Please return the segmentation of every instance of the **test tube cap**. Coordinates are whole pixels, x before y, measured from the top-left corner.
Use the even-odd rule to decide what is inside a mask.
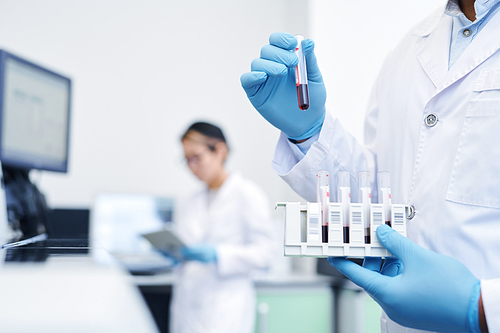
[[[337,174],[338,187],[350,187],[350,173],[347,171],[339,171]]]
[[[316,175],[317,179],[317,182],[318,186],[324,186],[329,185],[329,171],[327,170],[319,170]]]
[[[377,179],[378,187],[381,188],[390,188],[390,173],[386,171],[382,171],[377,173]]]
[[[302,42],[304,39],[303,35],[299,34],[297,34],[293,36],[297,39],[298,43]]]
[[[370,173],[367,171],[362,171],[358,172],[358,185],[360,188],[369,187],[370,187]]]

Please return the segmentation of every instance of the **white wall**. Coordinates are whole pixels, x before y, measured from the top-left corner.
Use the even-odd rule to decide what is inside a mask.
[[[187,0],[183,1],[149,0],[105,0],[68,1],[64,0],[18,0],[0,2],[0,47],[71,77],[74,86],[69,174],[45,172],[33,175],[52,206],[89,206],[99,192],[146,193],[180,198],[199,184],[180,162],[182,154],[179,139],[186,127],[195,120],[201,119],[215,122],[225,130],[233,151],[228,167],[238,170],[265,187],[272,202],[298,198],[271,169],[271,159],[279,132],[265,121],[249,103],[239,81],[240,75],[249,70],[252,59],[259,56],[260,48],[267,43],[269,34],[275,31],[294,31],[307,33],[307,21],[293,20],[300,12],[307,17],[307,2],[284,0]]]
[[[362,139],[362,120],[372,84],[384,58],[408,29],[445,1],[441,0],[215,0],[168,1],[164,0],[109,0],[105,1],[18,0],[0,2],[0,47],[72,77],[74,86],[69,174],[45,172],[35,175],[51,206],[89,206],[99,192],[149,193],[180,198],[198,184],[180,162],[182,154],[178,137],[193,120],[202,119],[216,122],[224,128],[233,150],[229,168],[240,171],[266,188],[272,202],[299,199],[272,170],[270,164],[278,132],[253,109],[239,83],[240,74],[249,70],[251,60],[258,56],[270,33],[276,31],[299,32],[315,40],[317,54],[328,90],[327,106],[357,138]]]

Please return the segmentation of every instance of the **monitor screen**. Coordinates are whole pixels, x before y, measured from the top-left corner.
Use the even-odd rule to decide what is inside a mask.
[[[68,162],[69,124],[71,97],[71,80],[63,76],[7,52],[0,50],[0,158],[3,165],[25,169],[37,169],[61,172],[67,172]]]

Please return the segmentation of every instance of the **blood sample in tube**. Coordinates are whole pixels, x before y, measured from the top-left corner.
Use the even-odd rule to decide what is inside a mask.
[[[339,171],[337,175],[338,184],[337,193],[338,202],[342,203],[343,219],[343,239],[344,243],[349,243],[349,228],[350,230],[349,221],[349,209],[351,200],[350,185],[350,173],[347,171]]]
[[[317,201],[321,203],[321,209],[322,231],[322,243],[328,243],[328,210],[330,198],[329,181],[329,172],[326,170],[322,170],[317,172]]]
[[[383,205],[384,210],[385,214],[385,224],[391,226],[391,195],[390,180],[390,176],[389,172],[382,171],[377,174],[377,181],[379,190],[378,197],[379,203]]]
[[[363,171],[358,173],[358,184],[359,188],[358,197],[360,203],[362,203],[364,215],[365,240],[365,244],[371,244],[370,229],[370,208],[371,198],[370,177],[370,173]]]
[[[302,35],[294,35],[297,40],[297,45],[294,51],[298,58],[298,64],[295,69],[296,85],[297,89],[298,105],[301,110],[307,110],[309,107],[309,96],[307,74],[307,70],[305,56],[303,52],[302,46],[302,42],[304,39]]]

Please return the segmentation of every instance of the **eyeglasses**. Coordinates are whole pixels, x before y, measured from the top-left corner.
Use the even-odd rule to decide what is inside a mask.
[[[199,155],[195,155],[187,158],[185,158],[185,161],[187,165],[195,164],[198,165],[201,158],[201,156]]]
[[[207,150],[199,154],[197,154],[187,157],[184,158],[184,163],[188,165],[198,165],[205,155],[211,151]]]

